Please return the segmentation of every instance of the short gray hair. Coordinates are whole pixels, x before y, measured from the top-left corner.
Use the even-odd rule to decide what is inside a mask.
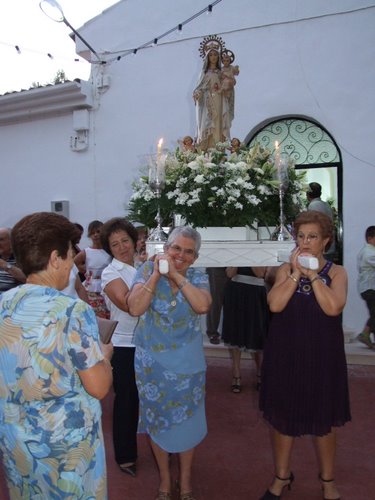
[[[173,229],[169,234],[168,239],[166,245],[169,246],[173,244],[176,239],[180,236],[192,239],[195,243],[195,251],[197,256],[201,246],[201,236],[198,231],[193,228],[189,226],[178,226]]]

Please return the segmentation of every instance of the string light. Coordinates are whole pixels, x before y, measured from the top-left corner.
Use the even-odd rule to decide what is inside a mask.
[[[134,54],[139,50],[147,48],[156,46],[160,40],[166,37],[177,30],[178,34],[182,34],[182,27],[187,24],[191,22],[202,15],[206,13],[212,13],[213,7],[223,0],[216,0],[209,5],[193,15],[189,18],[180,23],[176,26],[170,29],[164,33],[137,47],[138,48],[124,50],[122,54],[106,61],[108,64],[116,60],[119,61],[124,57],[128,56],[130,54]],[[97,62],[93,61],[91,62],[94,64]]]
[[[52,52],[48,52],[44,51],[31,49],[22,47],[22,51],[20,46],[7,43],[0,41],[0,45],[11,48],[16,50],[19,55],[35,54],[41,56],[46,56],[50,59],[55,59],[61,61],[85,63],[87,62],[82,59],[76,57],[72,59],[60,54],[53,54]]]
[[[135,56],[139,50],[158,45],[158,42],[172,33],[177,31],[181,35],[183,26],[191,22],[205,13],[211,14],[214,6],[221,2],[223,0],[216,0],[206,7],[182,22],[160,35],[151,39],[151,40],[133,49],[126,50],[121,54],[106,61],[101,60],[94,50],[90,47],[89,47],[99,60],[97,61],[91,61],[92,64],[105,64],[114,61],[119,61],[123,58],[131,54]],[[19,45],[11,45],[0,41],[0,45],[6,45],[14,48],[20,56],[22,54]],[[36,53],[40,55],[44,55],[47,53],[24,48],[23,51]],[[55,56],[48,51],[47,56],[50,60],[55,59]],[[68,58],[59,56],[56,58],[63,60],[69,60]],[[74,62],[82,62],[82,60],[74,57]],[[72,31],[75,32],[75,31],[72,27]]]

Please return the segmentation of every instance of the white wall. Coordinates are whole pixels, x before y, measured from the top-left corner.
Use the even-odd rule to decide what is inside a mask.
[[[344,261],[350,277],[350,294],[344,317],[346,325],[359,329],[367,314],[355,287],[355,256],[363,242],[363,230],[374,221],[374,205],[375,165],[372,152],[374,132],[374,100],[373,83],[375,79],[375,8],[335,15],[330,14],[371,6],[371,1],[353,0],[310,1],[240,0],[233,2],[224,0],[215,7],[212,16],[204,15],[183,28],[183,35],[172,34],[156,46],[93,70],[93,82],[99,70],[112,77],[108,91],[100,93],[96,108],[91,114],[90,146],[88,152],[76,153],[69,150],[69,137],[72,132],[72,116],[57,116],[53,119],[1,127],[0,148],[2,176],[10,171],[12,186],[0,184],[0,225],[11,225],[24,213],[49,208],[50,199],[69,199],[71,204],[71,219],[86,225],[93,218],[103,219],[123,213],[131,192],[131,182],[137,175],[147,153],[155,150],[158,139],[164,136],[167,146],[174,148],[179,138],[187,134],[194,135],[195,125],[194,105],[191,96],[201,68],[198,48],[203,35],[217,33],[222,36],[228,48],[234,51],[241,71],[237,81],[235,118],[231,134],[242,139],[263,120],[287,114],[304,115],[320,122],[333,136],[341,149],[343,161]],[[152,39],[208,5],[209,1],[176,2],[172,0],[126,0],[118,3],[82,28],[82,33],[98,51],[114,51],[105,56],[111,59],[128,49]]]

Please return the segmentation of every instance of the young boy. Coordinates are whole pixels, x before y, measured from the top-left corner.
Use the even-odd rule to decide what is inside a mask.
[[[359,292],[361,296],[365,301],[369,310],[370,316],[364,328],[363,332],[358,335],[357,339],[371,349],[374,348],[370,335],[371,333],[375,334],[375,226],[369,226],[365,232],[366,243],[357,256],[357,265],[359,274],[357,283]]]

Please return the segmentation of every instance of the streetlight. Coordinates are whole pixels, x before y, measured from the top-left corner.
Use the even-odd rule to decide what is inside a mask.
[[[41,0],[39,5],[44,14],[51,19],[56,22],[62,22],[71,29],[76,36],[85,44],[96,57],[100,63],[104,63],[100,58],[96,51],[89,44],[73,27],[66,18],[60,5],[56,0]]]

